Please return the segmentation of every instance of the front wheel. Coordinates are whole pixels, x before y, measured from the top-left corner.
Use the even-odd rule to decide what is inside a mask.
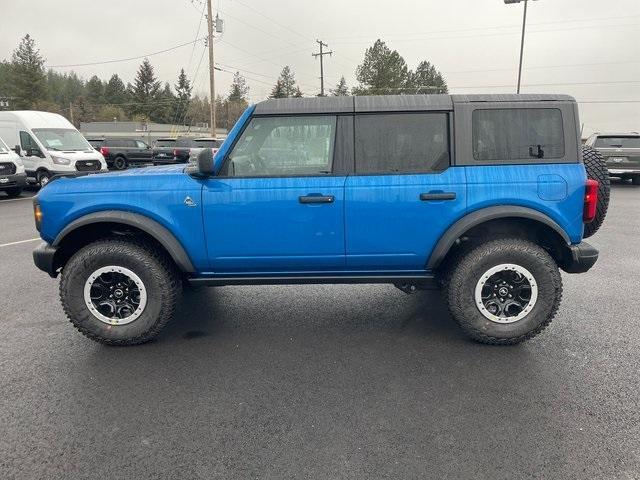
[[[47,171],[46,170],[42,170],[37,172],[36,178],[37,182],[40,186],[41,187],[45,187],[49,182],[51,178],[51,174]]]
[[[453,266],[447,284],[447,299],[450,313],[467,335],[479,342],[497,345],[513,345],[533,337],[542,331],[553,319],[559,307],[562,295],[562,282],[558,267],[553,259],[545,250],[533,243],[520,239],[497,239],[481,244],[467,252]]]
[[[132,345],[146,342],[155,337],[172,317],[182,286],[180,277],[172,263],[151,245],[134,239],[109,238],[97,241],[79,250],[69,261],[63,270],[60,286],[60,295],[63,307],[69,319],[80,332],[92,340],[109,345]]]

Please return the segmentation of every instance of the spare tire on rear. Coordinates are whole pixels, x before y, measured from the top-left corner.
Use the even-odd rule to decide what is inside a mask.
[[[584,238],[590,237],[596,233],[604,221],[608,209],[610,194],[610,182],[608,170],[604,158],[598,151],[591,147],[582,145],[584,164],[588,178],[594,180],[598,181],[599,186],[598,191],[598,199],[595,218],[592,222],[585,224],[584,229]]]

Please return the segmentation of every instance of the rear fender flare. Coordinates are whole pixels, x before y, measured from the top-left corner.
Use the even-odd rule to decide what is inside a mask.
[[[431,271],[437,269],[457,239],[470,229],[485,222],[502,218],[521,218],[533,220],[541,223],[551,228],[559,234],[568,246],[571,244],[570,238],[562,227],[556,222],[548,216],[536,210],[524,207],[516,206],[496,206],[481,209],[468,214],[457,221],[442,235],[433,250],[427,264],[427,270]]]

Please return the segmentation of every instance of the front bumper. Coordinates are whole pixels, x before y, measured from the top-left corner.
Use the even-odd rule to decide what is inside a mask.
[[[57,275],[57,267],[55,263],[55,256],[58,249],[45,242],[41,242],[33,252],[33,257],[36,267],[47,273],[54,279]]]
[[[7,175],[0,175],[0,191],[8,188],[20,188],[26,186],[27,182],[27,177],[26,173],[17,173],[19,174]]]
[[[563,263],[562,268],[566,273],[583,273],[588,271],[596,262],[599,255],[599,251],[591,245],[585,242],[581,242],[580,244],[567,246],[568,251]]]

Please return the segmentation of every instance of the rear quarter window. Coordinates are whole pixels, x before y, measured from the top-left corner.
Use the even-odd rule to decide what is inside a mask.
[[[513,108],[509,109],[498,109],[474,110],[472,117],[473,156],[476,161],[504,161],[525,160],[534,163],[540,159],[555,159],[563,158],[565,154],[565,141],[564,137],[562,113],[560,109],[550,108]]]

